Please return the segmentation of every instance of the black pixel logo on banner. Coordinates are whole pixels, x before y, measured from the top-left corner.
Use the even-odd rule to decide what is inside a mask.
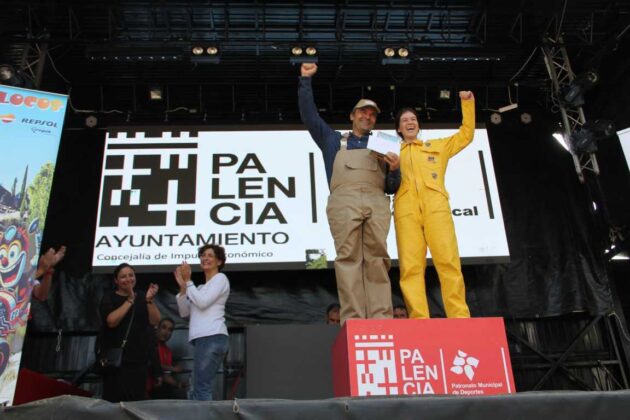
[[[109,144],[106,151],[103,181],[101,213],[99,223],[99,227],[154,226],[195,226],[196,181],[197,167],[197,145],[193,143],[130,143],[124,144]]]

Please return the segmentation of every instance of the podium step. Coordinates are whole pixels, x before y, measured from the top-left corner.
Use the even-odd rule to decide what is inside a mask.
[[[423,319],[347,320],[334,342],[332,353],[334,396],[413,395],[442,394],[465,396],[477,396],[515,393],[515,389],[503,318],[470,318],[466,319]]]

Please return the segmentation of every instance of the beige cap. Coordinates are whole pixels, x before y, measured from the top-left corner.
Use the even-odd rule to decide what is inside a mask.
[[[354,107],[352,111],[353,111],[359,108],[369,107],[373,107],[379,114],[381,112],[380,109],[375,102],[369,99],[360,99]]]

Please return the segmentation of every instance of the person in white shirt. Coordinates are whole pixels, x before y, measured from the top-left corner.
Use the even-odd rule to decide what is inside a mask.
[[[205,245],[200,247],[198,252],[201,268],[205,276],[205,284],[196,287],[191,280],[191,266],[185,262],[176,268],[174,275],[181,292],[176,296],[180,317],[190,317],[189,326],[189,340],[194,346],[193,388],[192,395],[192,400],[209,401],[213,399],[212,390],[216,374],[228,350],[229,345],[227,328],[225,324],[225,304],[229,296],[230,288],[227,276],[219,271],[225,266],[225,251],[223,247],[216,245]]]

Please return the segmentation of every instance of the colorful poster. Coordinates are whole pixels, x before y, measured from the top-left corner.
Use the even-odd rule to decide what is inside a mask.
[[[36,270],[56,160],[64,119],[67,100],[66,96],[0,85],[0,328],[0,404],[12,404],[30,306],[31,292],[39,283],[33,276]]]

